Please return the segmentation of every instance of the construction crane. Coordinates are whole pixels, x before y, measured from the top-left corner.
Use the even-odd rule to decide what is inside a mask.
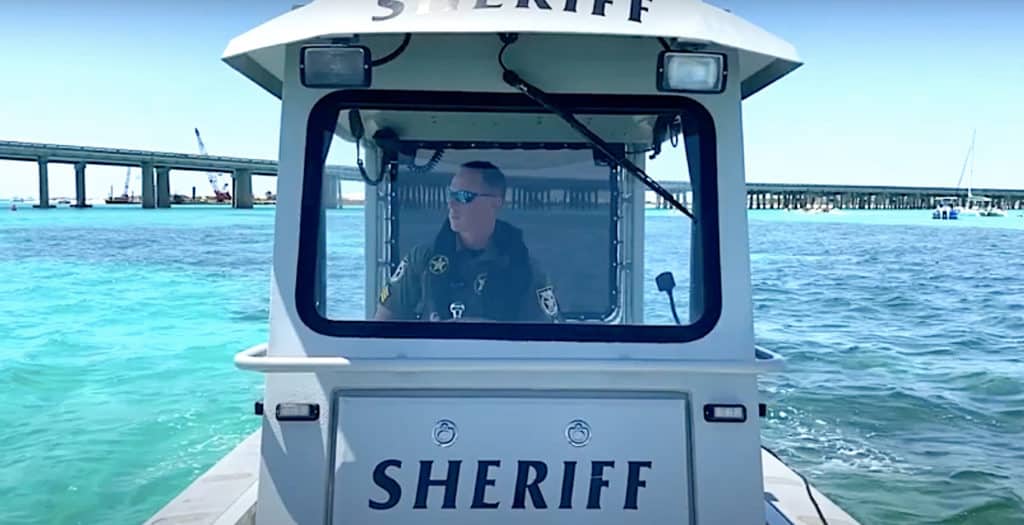
[[[131,167],[128,166],[124,184],[123,197],[129,197],[129,189],[131,177]]]
[[[223,188],[218,188],[218,174],[211,172],[207,172],[207,177],[215,196],[216,202],[231,202],[231,193],[228,191],[229,183],[224,183]],[[209,156],[203,142],[198,128],[194,128],[195,134],[197,139],[200,155]]]

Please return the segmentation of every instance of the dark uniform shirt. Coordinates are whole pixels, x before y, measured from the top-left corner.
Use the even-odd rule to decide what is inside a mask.
[[[431,245],[419,245],[404,257],[380,293],[380,303],[392,313],[395,319],[435,321],[455,319],[490,319],[485,311],[484,295],[496,288],[491,287],[495,279],[502,279],[501,268],[509,262],[492,244],[486,250],[469,250],[461,247],[451,256],[437,254]],[[547,277],[531,258],[530,263],[531,283],[519,296],[507,299],[520,302],[514,320],[520,322],[551,322],[558,317],[558,306],[553,287]],[[445,297],[451,300],[439,309],[431,299],[433,292],[430,288],[440,282],[446,282],[449,288]],[[444,281],[430,278],[434,276],[445,277]]]

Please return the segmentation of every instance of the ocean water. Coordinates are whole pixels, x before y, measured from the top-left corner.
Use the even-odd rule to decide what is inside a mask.
[[[761,380],[770,415],[764,422],[764,442],[863,523],[1011,524],[1024,522],[1024,217],[970,218],[955,222],[930,221],[926,212],[850,211],[837,215],[808,215],[794,212],[752,211],[750,227],[757,341],[787,357],[788,371]],[[273,207],[242,210],[178,207],[169,211],[110,208],[7,211],[8,204],[0,203],[0,394],[0,524],[138,523],[145,520],[258,426],[251,403],[260,396],[263,377],[234,369],[233,353],[266,339]],[[679,224],[662,212],[650,212],[649,235]],[[649,253],[649,267],[662,267],[675,253]]]

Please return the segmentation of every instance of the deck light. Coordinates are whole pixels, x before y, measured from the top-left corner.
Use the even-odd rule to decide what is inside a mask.
[[[370,86],[372,69],[370,52],[368,48],[361,46],[350,46],[318,45],[302,47],[300,64],[300,73],[302,84],[307,87],[316,88],[364,88]]]
[[[726,55],[713,53],[697,53],[664,51],[659,55],[658,70],[658,87],[659,91],[702,93],[722,93],[725,89],[726,67]]]

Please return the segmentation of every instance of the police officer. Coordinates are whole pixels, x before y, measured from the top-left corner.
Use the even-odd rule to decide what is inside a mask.
[[[504,174],[489,161],[473,161],[462,165],[449,184],[448,216],[432,244],[418,246],[405,256],[382,290],[375,320],[390,320],[536,322],[551,322],[558,317],[558,304],[551,284],[530,257],[520,229],[496,218],[504,202],[506,183]]]

